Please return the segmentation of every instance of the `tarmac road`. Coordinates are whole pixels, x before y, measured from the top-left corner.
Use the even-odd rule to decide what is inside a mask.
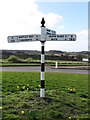
[[[89,73],[90,75],[90,70],[84,69],[74,68],[70,67],[72,68],[64,68],[66,67],[57,69],[55,68],[49,67],[45,67],[45,72],[54,72],[67,73],[72,73],[76,74],[74,73],[78,74],[76,73],[81,74],[88,74]],[[4,72],[2,71],[9,72],[41,72],[41,67],[0,67],[0,73],[1,71]]]

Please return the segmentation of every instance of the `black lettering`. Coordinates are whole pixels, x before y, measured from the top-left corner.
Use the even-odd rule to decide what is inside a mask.
[[[33,37],[33,35],[30,36],[29,34],[29,37]]]
[[[15,40],[11,40],[11,42],[15,42]]]

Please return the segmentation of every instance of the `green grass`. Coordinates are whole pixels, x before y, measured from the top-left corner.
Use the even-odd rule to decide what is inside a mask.
[[[70,118],[77,120],[77,118],[82,119],[88,118],[88,75],[80,74],[73,74],[53,73],[46,73],[45,76],[45,89],[46,97],[43,99],[39,97],[40,85],[40,73],[36,73],[34,72],[30,73],[16,72],[3,72],[2,75],[2,80],[3,86],[2,84],[3,108],[3,119],[1,120],[20,120],[18,119],[25,120],[60,120],[64,119],[65,120],[69,120],[70,115],[72,117]],[[27,89],[27,84],[29,84],[29,92]],[[24,110],[24,114],[23,116],[21,112],[23,110]],[[23,89],[23,86],[25,86],[25,89]],[[16,87],[19,86],[19,88]]]
[[[40,66],[42,64],[34,63],[29,64],[31,63],[2,63],[4,64],[0,64],[0,66],[4,67],[13,66],[17,66],[18,68],[18,66],[22,67],[23,66]]]
[[[0,66],[40,66],[41,64],[41,60],[32,60],[28,63],[29,62],[23,63],[11,63],[4,60],[1,60],[4,62],[0,63]],[[58,60],[58,66],[87,66],[88,63],[86,62],[84,62],[80,61],[82,62],[78,61],[64,61]],[[45,64],[49,66],[55,66],[57,59],[56,61],[54,60],[45,60]]]

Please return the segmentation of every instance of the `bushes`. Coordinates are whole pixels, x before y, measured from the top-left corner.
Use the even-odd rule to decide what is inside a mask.
[[[8,63],[32,63],[33,61],[33,59],[31,58],[26,59],[24,60],[25,59],[20,59],[19,57],[12,55],[6,60]],[[36,62],[36,61],[35,60],[35,62]]]
[[[22,59],[16,56],[12,55],[8,58],[9,59],[4,60],[3,65],[7,64],[7,66],[10,62],[10,64],[13,63],[11,64],[15,63],[13,64],[17,63],[15,64],[21,63],[22,65],[40,65],[41,64],[41,60],[37,59],[39,60],[34,59],[31,57],[30,57],[26,59]],[[76,61],[78,62],[72,61],[64,61],[58,60],[58,66],[83,66],[87,65],[87,63]],[[46,60],[45,58],[45,64],[51,66],[55,66],[56,60]],[[24,64],[22,64],[22,63],[23,63]],[[26,63],[27,64],[25,64],[25,63]]]
[[[13,56],[11,56],[6,60],[10,63],[23,63],[25,61],[21,59],[18,58],[18,57],[11,55]]]
[[[33,59],[32,58],[28,58],[25,60],[28,64],[29,63],[33,62]]]

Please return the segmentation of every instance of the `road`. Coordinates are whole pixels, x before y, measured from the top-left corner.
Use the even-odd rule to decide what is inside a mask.
[[[83,69],[79,69],[75,68],[77,69],[73,68],[61,68],[57,69],[50,67],[45,67],[45,72],[54,72],[67,73],[72,73],[76,74],[74,73],[78,74],[76,73],[81,74],[88,74],[89,73],[90,75],[90,70]],[[0,67],[0,73],[1,71],[12,72],[40,72],[41,70],[41,68],[39,67]]]

